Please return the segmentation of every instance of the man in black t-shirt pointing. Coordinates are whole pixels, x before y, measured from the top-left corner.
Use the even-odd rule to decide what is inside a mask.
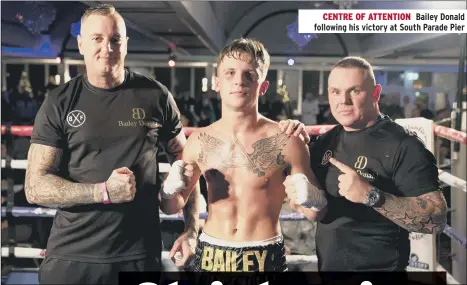
[[[127,53],[127,38],[124,20],[111,5],[100,5],[87,10],[81,20],[81,32],[78,38],[78,45],[86,65],[87,72],[52,90],[37,114],[32,135],[26,174],[26,195],[29,203],[58,207],[48,243],[46,257],[40,267],[39,278],[40,284],[117,284],[119,271],[156,271],[160,269],[161,249],[161,235],[159,227],[160,182],[157,155],[161,148],[165,150],[170,163],[180,158],[186,139],[180,120],[180,113],[170,92],[159,82],[124,69],[124,60]],[[194,252],[198,230],[197,198],[200,190],[196,186],[184,209],[185,231],[175,243],[174,250],[182,252],[183,258],[189,258]]]
[[[349,57],[341,60],[332,68],[328,81],[328,91],[330,109],[339,124],[327,133],[318,138],[311,146],[311,166],[321,185],[325,186],[328,202],[328,213],[317,226],[316,242],[319,270],[323,272],[334,271],[404,271],[408,264],[410,251],[409,232],[436,234],[442,231],[446,222],[447,206],[440,187],[436,162],[432,154],[417,137],[406,132],[404,128],[379,112],[378,102],[382,87],[376,83],[371,65],[363,58]]]

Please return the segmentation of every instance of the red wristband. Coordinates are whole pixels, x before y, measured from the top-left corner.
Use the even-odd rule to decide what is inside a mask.
[[[103,203],[105,204],[109,204],[111,203],[109,197],[107,189],[106,182],[104,182],[103,184],[102,182],[102,187]]]

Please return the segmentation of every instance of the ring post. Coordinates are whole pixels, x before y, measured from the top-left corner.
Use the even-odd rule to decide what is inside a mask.
[[[455,210],[451,212],[451,226],[461,235],[465,237],[467,232],[466,229],[466,222],[465,220],[467,216],[466,207],[466,192],[462,191],[462,189],[458,187],[451,187],[451,208]],[[466,269],[466,249],[455,240],[451,240],[451,253],[453,254],[452,261],[452,276],[461,284],[467,284]],[[459,148],[457,153],[455,144],[451,142],[451,148],[452,158],[458,153],[457,159],[451,159],[451,166],[452,174],[464,180],[465,181],[467,177],[466,172],[466,161],[467,153],[465,144],[459,144]],[[461,113],[463,119],[460,128],[461,131],[466,132],[467,128],[466,123],[466,118],[467,101],[462,101],[462,113],[456,112],[458,104],[454,103],[452,115],[452,126],[453,128],[456,121],[456,116]]]
[[[437,266],[436,241],[436,236],[431,234],[415,233],[409,233],[409,237],[411,244],[411,253],[409,259],[409,265],[406,269],[409,271],[419,271],[431,272],[436,271]],[[408,132],[416,134],[423,142],[428,150],[434,153],[434,144],[433,121],[423,118],[413,118],[409,119],[399,119],[394,121],[404,127]]]

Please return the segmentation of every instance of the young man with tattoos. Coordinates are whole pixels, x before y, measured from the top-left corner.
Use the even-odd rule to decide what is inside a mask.
[[[349,57],[341,60],[332,68],[328,81],[328,87],[330,110],[340,124],[317,139],[311,146],[311,166],[320,183],[326,189],[329,209],[324,219],[318,224],[316,240],[319,271],[404,271],[408,264],[410,249],[409,232],[436,234],[442,231],[446,222],[447,206],[441,190],[435,158],[417,137],[406,132],[404,128],[379,112],[378,102],[382,87],[376,83],[371,65],[363,58]]]
[[[187,196],[202,174],[206,179],[208,191],[208,217],[202,233],[199,238],[195,256],[191,263],[193,271],[270,271],[281,272],[287,270],[283,236],[280,228],[279,217],[283,201],[287,197],[295,208],[311,220],[319,220],[325,212],[326,202],[324,192],[318,189],[315,178],[309,166],[309,157],[308,147],[296,136],[290,136],[288,132],[283,132],[279,124],[258,114],[258,98],[266,93],[268,84],[266,77],[270,61],[268,53],[261,43],[250,39],[240,39],[234,41],[223,49],[218,59],[216,85],[222,101],[222,118],[209,126],[198,130],[190,135],[183,153],[183,160],[174,164],[164,185],[163,197],[172,201],[171,207],[164,209],[169,212],[175,212],[184,205]],[[287,186],[297,184],[296,188],[285,189],[283,183]],[[286,173],[290,173],[290,177],[285,181]]]
[[[80,52],[84,57],[86,73],[78,76],[51,92],[38,113],[35,122],[29,151],[25,190],[28,201],[32,204],[58,207],[48,243],[46,257],[40,268],[40,284],[117,284],[119,271],[137,271],[160,270],[161,248],[161,235],[159,227],[159,191],[161,187],[157,157],[160,146],[165,148],[170,163],[180,158],[186,140],[180,121],[180,115],[174,100],[167,88],[158,82],[124,69],[128,41],[124,20],[112,5],[100,5],[87,10],[81,20],[81,32],[77,39]],[[199,214],[197,208],[198,186],[184,208],[186,232],[176,241],[175,248],[190,257],[190,245],[197,241]]]

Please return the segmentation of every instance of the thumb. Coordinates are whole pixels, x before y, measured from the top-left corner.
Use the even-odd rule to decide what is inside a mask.
[[[291,175],[287,176],[283,183],[284,186],[287,187],[293,185],[293,181],[291,176],[289,176]]]
[[[186,263],[190,258],[191,257],[189,249],[183,249],[182,254],[182,259],[180,261],[181,265],[185,265]]]
[[[178,166],[182,168],[186,166],[184,165],[188,164],[184,161],[182,160],[178,160],[176,161],[171,165],[176,166]]]
[[[341,172],[346,173],[354,172],[354,169],[351,168],[343,163],[332,157],[329,160],[330,163],[332,164],[341,171]]]
[[[172,259],[176,253],[178,250],[179,252],[180,245],[179,247],[179,242],[177,239],[174,244],[169,253],[169,258]]]

